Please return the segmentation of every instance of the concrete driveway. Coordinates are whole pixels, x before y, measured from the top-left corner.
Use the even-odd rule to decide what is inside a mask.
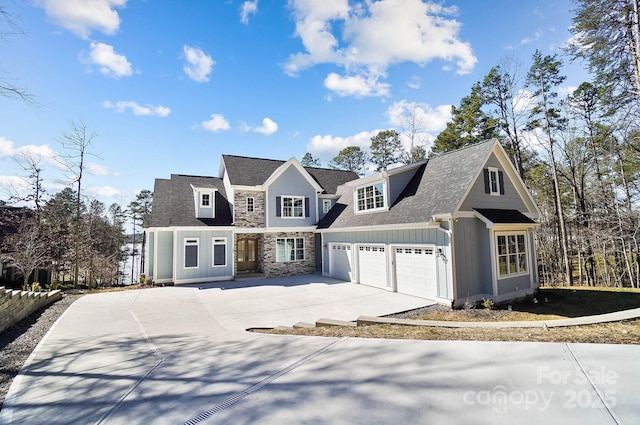
[[[408,341],[259,335],[243,331],[249,327],[285,325],[326,317],[353,321],[359,314],[382,315],[424,306],[425,300],[311,275],[301,278],[226,283],[196,287],[160,288],[85,296],[74,303],[40,344],[13,385],[0,415],[1,424],[423,424],[568,424],[634,424],[640,417],[640,382],[640,347],[578,344]]]

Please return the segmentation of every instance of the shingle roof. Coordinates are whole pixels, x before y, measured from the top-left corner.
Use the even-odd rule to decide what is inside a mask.
[[[233,185],[248,186],[258,186],[263,184],[273,173],[279,167],[283,165],[286,161],[228,155],[223,155],[222,158],[229,177],[229,181]],[[325,193],[333,194],[338,186],[348,182],[359,178],[356,173],[348,171],[310,167],[303,167],[320,186],[324,189]]]
[[[475,210],[491,222],[495,224],[533,224],[536,222],[530,218],[526,216],[521,212],[517,210],[507,209],[485,209],[475,208]]]
[[[232,217],[222,179],[214,177],[195,176],[172,174],[170,179],[156,179],[155,183],[151,217],[144,227],[195,226],[232,226]],[[195,217],[194,200],[192,185],[196,187],[204,187],[217,189],[215,196],[215,219],[205,218],[201,219]]]
[[[353,194],[351,190],[346,190],[332,210],[318,224],[319,229],[417,223],[427,223],[436,215],[453,213],[478,174],[480,168],[484,165],[494,146],[495,140],[483,142],[436,157],[429,159],[427,163],[419,167],[410,181],[394,203],[388,210],[367,214],[355,214],[353,203]]]

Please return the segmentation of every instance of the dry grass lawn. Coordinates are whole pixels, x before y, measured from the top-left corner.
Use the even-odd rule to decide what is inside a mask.
[[[324,327],[309,329],[269,330],[264,332],[279,334],[310,335],[316,336],[407,339],[442,340],[517,341],[567,342],[625,344],[640,344],[640,320],[629,321],[559,328],[453,328],[419,327],[396,325],[377,325],[354,327]],[[504,305],[497,309],[482,309],[439,310],[427,314],[411,317],[418,320],[463,321],[511,321],[550,320],[601,314],[640,307],[640,290],[624,288],[568,288],[542,288],[536,296],[537,302],[530,298],[513,303],[511,312]]]

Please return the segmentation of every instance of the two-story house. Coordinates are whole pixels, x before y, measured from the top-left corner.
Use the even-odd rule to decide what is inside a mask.
[[[268,277],[320,272],[327,276],[456,305],[483,298],[502,301],[532,293],[539,286],[534,240],[535,220],[540,212],[498,140],[491,140],[423,161],[362,178],[351,172],[302,166],[295,158],[285,161],[223,155],[218,177],[172,175],[169,180],[156,179],[152,215],[147,225],[147,276],[157,283],[186,283],[233,279],[246,273],[259,272]]]
[[[311,273],[320,268],[320,263],[316,259],[316,224],[330,210],[337,199],[336,188],[344,183],[359,178],[355,173],[321,168],[303,167],[295,158],[283,161],[227,155],[223,154],[218,177],[204,177],[172,174],[170,179],[155,179],[153,210],[149,221],[145,224],[147,235],[147,253],[146,276],[156,283],[182,284],[232,279],[239,275],[258,272],[268,277]]]

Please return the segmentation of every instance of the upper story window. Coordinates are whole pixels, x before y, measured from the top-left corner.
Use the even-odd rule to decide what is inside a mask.
[[[247,197],[246,202],[246,212],[249,213],[253,213],[255,209],[255,198],[253,197]]]
[[[201,196],[201,207],[206,208],[212,207],[211,206],[211,195],[207,193],[202,193]]]
[[[331,200],[329,200],[325,199],[324,201],[323,199],[323,213],[325,214],[329,212],[332,206],[331,204]]]
[[[287,217],[300,218],[304,217],[304,197],[292,196],[282,196],[282,217]]]
[[[385,208],[384,182],[379,182],[369,185],[360,187],[356,189],[356,209],[358,212],[372,210],[376,210]]]
[[[484,170],[484,183],[485,193],[495,196],[504,195],[504,179],[503,172],[494,167],[489,167]]]

